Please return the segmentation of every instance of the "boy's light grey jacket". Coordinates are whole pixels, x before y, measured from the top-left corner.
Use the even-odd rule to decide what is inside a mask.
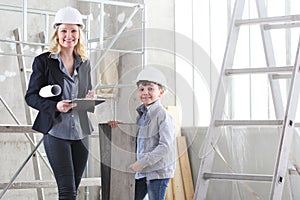
[[[143,167],[143,170],[139,173],[135,174],[137,179],[144,177],[148,180],[170,178],[174,177],[174,172],[176,164],[176,141],[175,124],[173,119],[169,112],[161,105],[160,100],[158,100],[154,103],[153,103],[147,112],[146,119],[146,127],[139,127],[137,139],[137,159]],[[140,110],[143,105],[142,105],[137,108],[138,113]]]

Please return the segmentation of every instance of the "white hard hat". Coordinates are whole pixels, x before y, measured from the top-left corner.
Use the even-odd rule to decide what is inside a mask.
[[[58,10],[55,16],[55,19],[53,23],[53,28],[55,28],[60,24],[77,24],[82,30],[84,27],[84,26],[81,13],[76,9],[71,7],[66,7],[64,8],[60,8],[62,9]]]
[[[160,85],[164,87],[166,87],[166,79],[163,73],[159,70],[153,67],[146,67],[139,73],[137,77],[136,82],[137,84],[140,81],[146,81],[153,82]]]

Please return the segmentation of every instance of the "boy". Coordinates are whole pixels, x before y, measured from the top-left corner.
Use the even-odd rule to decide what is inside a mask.
[[[172,117],[162,105],[159,98],[164,94],[166,85],[166,80],[161,71],[151,67],[147,67],[138,74],[136,82],[138,89],[138,96],[142,103],[137,109],[138,114],[137,121],[139,128],[137,136],[137,161],[130,165],[129,168],[135,172],[136,185],[135,186],[135,200],[143,200],[147,193],[149,200],[165,200],[167,186],[170,180],[174,176],[176,153],[176,142],[175,125]],[[118,122],[109,120],[108,124],[112,127],[116,127]]]

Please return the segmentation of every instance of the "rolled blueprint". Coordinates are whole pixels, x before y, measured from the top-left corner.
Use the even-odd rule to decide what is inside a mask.
[[[46,98],[56,96],[60,94],[61,92],[61,87],[58,85],[49,85],[47,86],[46,86],[40,89],[39,95],[42,97]]]

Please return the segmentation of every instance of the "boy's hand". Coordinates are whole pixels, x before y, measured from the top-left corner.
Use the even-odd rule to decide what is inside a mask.
[[[128,166],[130,167],[127,167],[135,172],[138,172],[142,171],[143,167],[140,165],[139,161],[136,161],[136,162]]]
[[[112,128],[116,128],[118,124],[118,121],[113,120],[109,120],[111,121],[108,121],[108,125],[112,127]]]
[[[91,99],[96,98],[95,92],[91,90],[90,89],[86,95],[86,99],[87,98]]]

